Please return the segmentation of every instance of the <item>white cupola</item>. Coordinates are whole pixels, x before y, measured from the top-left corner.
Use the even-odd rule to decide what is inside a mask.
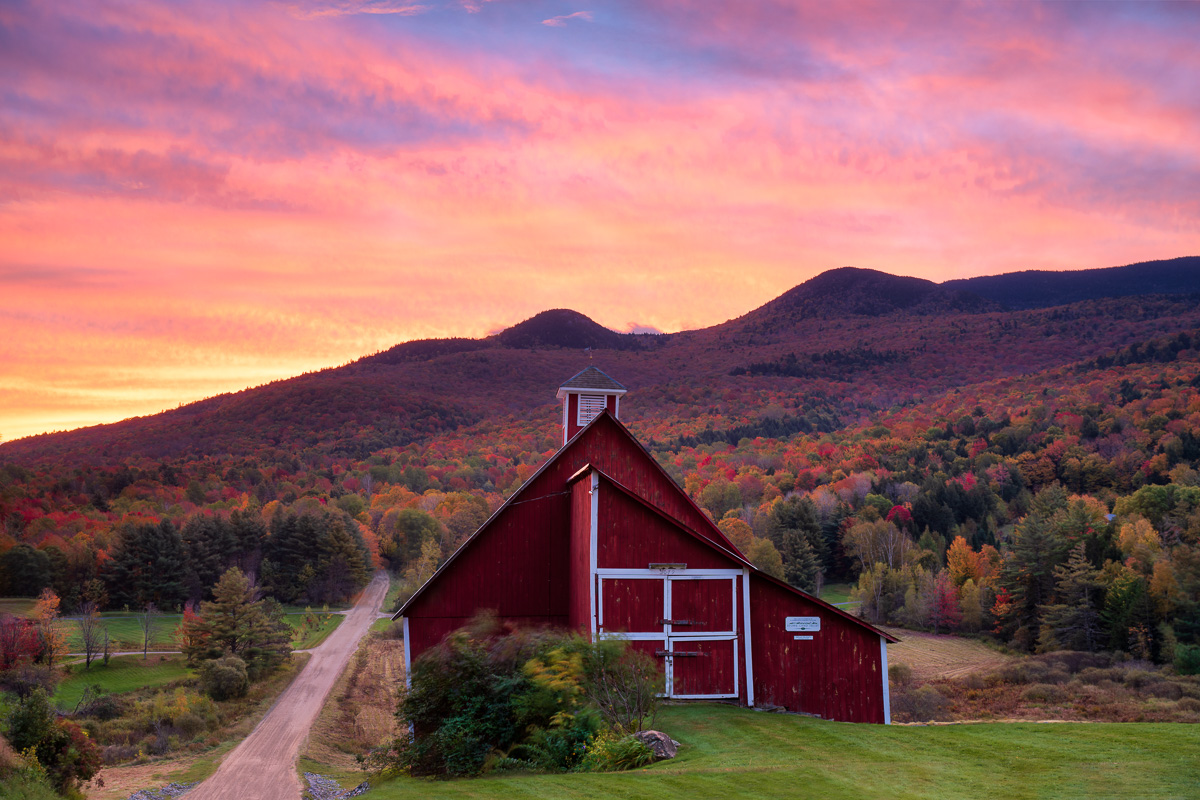
[[[614,418],[619,418],[619,397],[627,392],[626,388],[596,367],[589,367],[571,378],[559,387],[556,397],[563,402],[563,444],[567,442],[604,410],[608,410]]]

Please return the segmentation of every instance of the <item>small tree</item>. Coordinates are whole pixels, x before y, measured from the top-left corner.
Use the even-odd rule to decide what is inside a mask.
[[[932,581],[929,585],[928,618],[936,635],[943,628],[949,630],[958,626],[961,621],[962,615],[959,603],[957,590],[947,570],[941,570],[934,576]]]
[[[184,650],[190,663],[218,658],[227,653],[238,656],[245,661],[252,677],[268,671],[290,655],[290,630],[283,618],[282,608],[273,601],[255,600],[256,589],[240,569],[235,567],[227,570],[213,589],[214,600],[202,604],[200,615],[186,616],[180,632]]]
[[[143,634],[143,656],[146,660],[148,653],[148,645],[155,619],[159,616],[159,611],[153,602],[148,602],[138,616],[138,621]]]
[[[101,619],[95,601],[87,600],[81,606],[78,620],[79,630],[85,657],[85,669],[90,669],[90,665],[105,640],[106,631],[102,631]]]
[[[42,642],[42,650],[41,657],[47,667],[53,667],[56,661],[66,653],[66,645],[65,638],[58,626],[60,600],[53,590],[45,588],[41,593],[35,605],[33,616],[37,623]]]

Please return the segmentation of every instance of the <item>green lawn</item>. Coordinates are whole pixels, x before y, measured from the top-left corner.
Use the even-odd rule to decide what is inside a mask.
[[[1177,724],[989,724],[942,726],[883,726],[834,723],[799,716],[756,712],[729,706],[707,704],[669,707],[660,712],[656,726],[683,743],[678,758],[629,773],[523,776],[437,782],[407,778],[382,782],[369,793],[377,800],[408,798],[660,798],[667,800],[699,798],[811,798],[815,800],[1004,798],[1010,800],[1057,798],[1195,798],[1200,787],[1200,726]]]
[[[846,583],[834,583],[824,586],[820,595],[820,599],[832,604],[846,603],[850,601],[850,592],[854,585]]]
[[[157,686],[188,677],[191,673],[184,663],[181,655],[165,656],[152,654],[145,660],[140,656],[119,656],[111,658],[108,665],[104,666],[101,660],[93,661],[90,670],[85,670],[82,664],[73,665],[71,674],[60,682],[53,699],[59,707],[68,710],[73,709],[82,695],[85,685],[96,684],[111,693],[121,693],[147,687]]]
[[[340,614],[328,614],[321,612],[314,612],[310,615],[306,614],[289,614],[284,618],[293,630],[293,638],[291,643],[292,649],[310,649],[318,646],[340,625],[345,616]],[[316,622],[315,628],[312,624],[305,625],[306,619],[310,618]]]
[[[0,598],[0,614],[9,614],[21,617],[30,617],[36,604],[36,600],[32,598]]]
[[[136,614],[131,612],[103,612],[101,616],[101,625],[108,630],[110,652],[129,651],[141,651],[143,644],[143,632]],[[181,621],[181,614],[162,614],[153,619],[151,629],[150,650],[169,651],[178,649],[178,645],[173,636]],[[79,632],[79,621],[67,618],[60,620],[60,628],[66,636],[68,649],[73,653],[82,653],[83,647]]]

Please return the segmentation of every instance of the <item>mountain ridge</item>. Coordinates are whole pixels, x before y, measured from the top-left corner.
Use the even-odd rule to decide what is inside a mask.
[[[157,414],[110,424],[35,436],[0,444],[0,458],[26,462],[62,458],[74,461],[252,452],[257,448],[312,449],[357,457],[503,414],[528,415],[553,405],[553,388],[580,368],[584,348],[592,348],[597,364],[632,388],[641,387],[622,407],[654,415],[655,388],[679,383],[723,386],[734,392],[765,386],[827,387],[821,391],[855,399],[863,409],[882,408],[975,381],[1022,374],[1100,355],[1144,339],[1200,325],[1200,303],[1186,297],[1094,299],[1044,309],[1002,310],[997,300],[922,280],[853,267],[824,272],[739,318],[708,328],[672,334],[627,334],[609,330],[580,313],[565,309],[548,310],[491,337],[424,340],[405,343],[345,365],[211,398]],[[1192,269],[1189,258],[1166,263],[1166,270]]]

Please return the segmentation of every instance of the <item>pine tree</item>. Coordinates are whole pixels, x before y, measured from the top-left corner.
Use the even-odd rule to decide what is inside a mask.
[[[1101,621],[1099,609],[1099,599],[1102,589],[1097,572],[1086,557],[1086,544],[1081,541],[1072,550],[1067,562],[1055,568],[1056,585],[1055,592],[1057,602],[1042,606],[1041,633],[1039,650],[1065,649],[1095,651],[1101,645]]]
[[[788,529],[782,532],[780,552],[784,570],[784,578],[789,584],[806,592],[812,593],[816,590],[817,580],[820,567],[808,538],[799,530]]]
[[[1054,568],[1062,562],[1066,551],[1066,541],[1055,533],[1045,517],[1032,511],[1017,527],[1002,570],[1002,583],[1010,594],[1012,606],[1005,623],[1013,628],[1014,640],[1026,647],[1032,647],[1032,633],[1038,630],[1041,607],[1052,601],[1055,582]],[[1046,494],[1052,490],[1044,490],[1038,497]]]
[[[283,618],[282,608],[277,602],[256,600],[257,591],[248,578],[237,567],[226,570],[213,589],[213,600],[202,604],[198,619],[187,633],[193,644],[185,647],[191,662],[218,658],[226,654],[236,655],[244,660],[252,674],[262,674],[284,659],[290,651],[290,630]]]
[[[157,525],[150,524],[136,525],[126,529],[119,545],[114,552],[108,576],[108,589],[112,604],[139,608],[151,601],[161,608],[172,608],[180,606],[186,598],[186,572],[187,554],[180,534],[170,521],[165,520]]]

